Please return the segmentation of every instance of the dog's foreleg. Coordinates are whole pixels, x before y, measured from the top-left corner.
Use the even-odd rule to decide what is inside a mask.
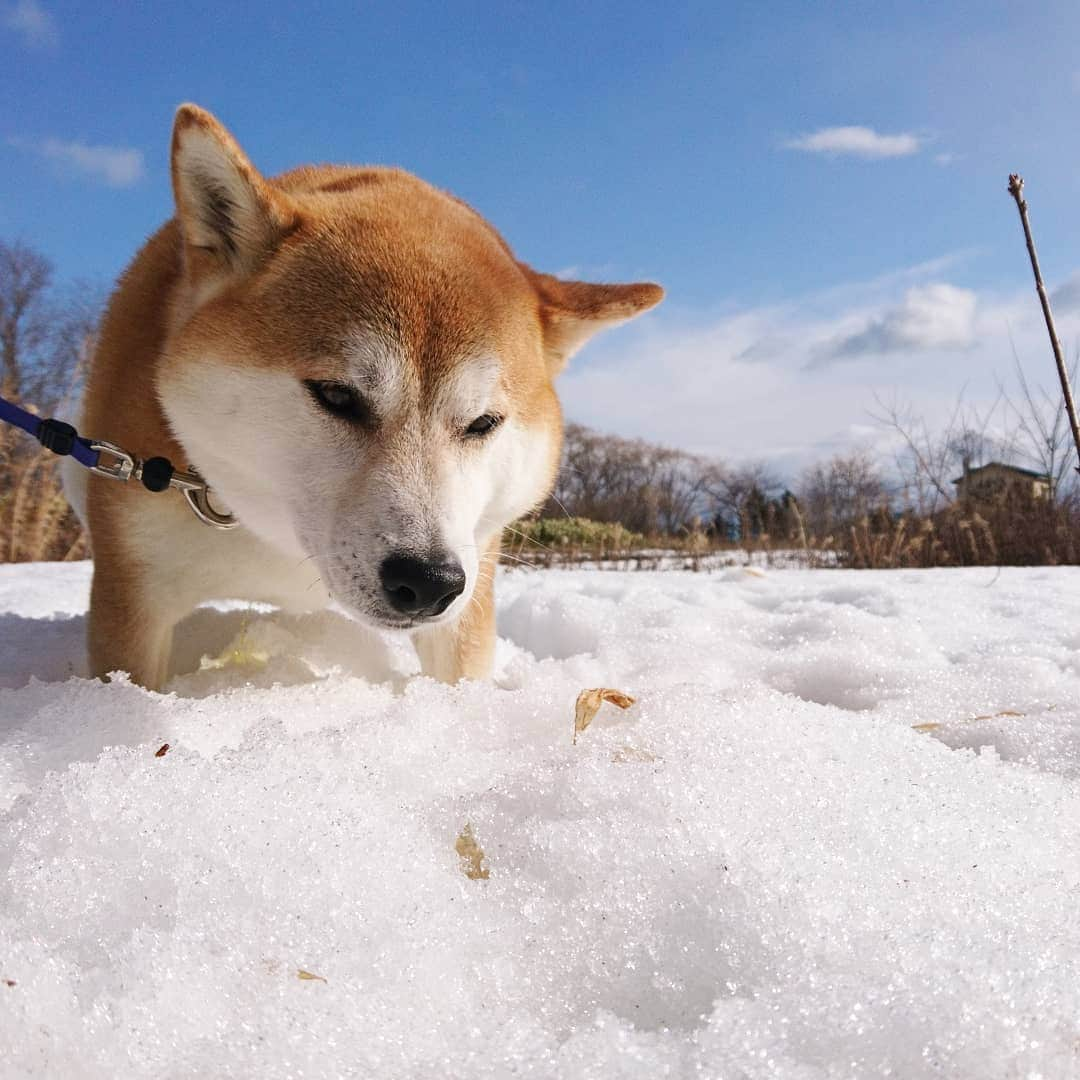
[[[419,631],[414,639],[421,662],[422,673],[447,683],[454,683],[464,679],[485,679],[491,676],[496,636],[494,597],[494,573],[500,547],[500,537],[496,536],[480,560],[477,583],[472,596],[458,621]]]
[[[105,570],[95,567],[91,591],[91,603],[88,627],[88,654],[91,677],[105,678],[113,671],[127,671],[134,682],[149,689],[160,689],[167,677],[174,621],[164,616],[163,605],[156,603],[137,572],[121,573],[112,568]]]

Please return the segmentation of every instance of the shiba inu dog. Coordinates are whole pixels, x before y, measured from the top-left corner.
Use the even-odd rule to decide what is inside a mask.
[[[239,526],[225,532],[204,525],[177,493],[155,494],[67,466],[65,488],[90,531],[94,566],[88,636],[90,671],[99,677],[120,669],[150,689],[166,681],[174,624],[207,599],[233,597],[307,610],[333,599],[366,624],[414,633],[423,671],[445,681],[488,676],[494,648],[493,576],[503,527],[544,500],[552,484],[560,451],[561,415],[553,382],[571,355],[592,333],[631,318],[662,300],[655,284],[604,285],[560,280],[519,263],[496,230],[464,203],[397,168],[304,166],[274,179],[263,178],[219,121],[197,106],[183,105],[174,119],[171,167],[177,214],[137,254],[110,301],[88,377],[81,430],[143,457],[165,455],[179,468],[196,470]]]

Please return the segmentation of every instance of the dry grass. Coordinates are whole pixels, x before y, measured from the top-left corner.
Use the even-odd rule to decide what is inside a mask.
[[[850,528],[841,565],[863,568],[931,567],[991,565],[1076,565],[1080,551],[1080,516],[1071,504],[1055,506],[1043,499],[1035,499],[1013,490],[997,501],[976,506],[958,503],[929,518],[904,517],[876,523],[864,518]]]
[[[1070,565],[1080,562],[1080,507],[1069,502],[1057,506],[1013,490],[994,503],[975,506],[958,503],[933,516],[897,515],[883,508],[823,537],[808,535],[797,512],[788,534],[763,532],[739,544],[702,532],[671,536],[644,537],[626,533],[616,538],[610,534],[546,544],[533,538],[542,531],[517,524],[504,538],[504,555],[510,563],[541,567],[598,566],[607,569],[634,570],[677,569],[703,571],[752,563],[780,567],[880,569],[992,565]]]
[[[80,559],[88,556],[87,537],[62,492],[59,473],[59,458],[47,451],[38,449],[14,432],[6,432],[0,439],[0,562],[57,561]]]

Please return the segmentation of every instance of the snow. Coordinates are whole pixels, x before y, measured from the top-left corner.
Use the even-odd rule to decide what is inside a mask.
[[[333,612],[303,617],[232,607],[200,610],[179,646],[180,674],[165,694],[80,679],[88,565],[0,566],[0,1059],[3,1077],[560,1077],[583,1078],[1066,1077],[1080,1074],[1080,574],[1078,569],[932,571],[510,572],[500,579],[497,684],[444,687],[418,676],[405,643],[375,638]],[[572,746],[574,700],[583,687],[612,686],[638,697],[625,713],[608,705]],[[469,878],[454,845],[467,823],[485,854],[488,879]]]

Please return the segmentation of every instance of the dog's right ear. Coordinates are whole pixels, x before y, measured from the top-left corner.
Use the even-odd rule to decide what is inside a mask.
[[[626,321],[653,307],[664,298],[664,290],[659,285],[647,282],[630,284],[599,284],[562,280],[552,275],[539,273],[522,264],[518,264],[532,282],[540,298],[546,357],[552,376],[562,371],[570,357],[596,332]]]
[[[209,270],[240,272],[252,269],[296,225],[297,215],[288,198],[265,181],[227,130],[211,114],[195,105],[183,104],[176,113],[172,137],[171,168],[177,215],[183,237],[189,271]]]

